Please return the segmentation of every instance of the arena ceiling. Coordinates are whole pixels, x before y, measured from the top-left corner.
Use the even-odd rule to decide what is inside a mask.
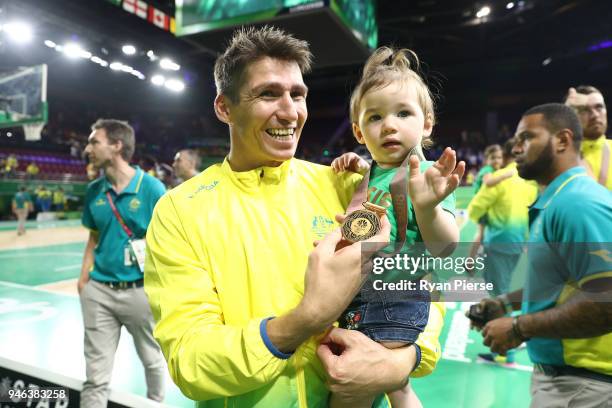
[[[438,0],[379,0],[377,4],[379,44],[392,44],[414,49],[434,75],[438,75],[451,91],[473,87],[474,92],[486,85],[495,92],[516,89],[517,85],[533,87],[553,86],[552,81],[567,83],[585,77],[601,86],[612,86],[609,73],[612,60],[612,3],[607,0],[517,0],[511,10],[506,7],[508,1]],[[216,51],[188,37],[178,38],[104,0],[4,0],[3,13],[23,14],[36,21],[38,35],[68,36],[89,42],[93,47],[110,49],[130,41],[143,49],[153,48],[173,57],[184,67],[190,86],[212,92],[211,67]],[[308,79],[310,88],[339,89],[341,94],[351,87],[359,71],[359,63],[316,69]],[[146,0],[168,14],[174,14],[174,0]],[[26,63],[30,57],[27,52],[13,55],[7,63]],[[492,9],[491,14],[484,18],[475,18],[475,13],[486,4]],[[148,94],[143,83],[141,89],[132,93],[141,99]],[[104,79],[100,83],[104,89]]]

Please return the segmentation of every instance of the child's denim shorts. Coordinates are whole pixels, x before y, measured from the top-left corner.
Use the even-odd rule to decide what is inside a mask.
[[[412,290],[401,293],[391,293],[374,289],[372,281],[368,280],[364,284],[360,291],[339,319],[340,328],[360,331],[376,342],[404,342],[408,344],[414,343],[419,335],[424,329],[428,321],[430,304],[430,292],[426,290]]]

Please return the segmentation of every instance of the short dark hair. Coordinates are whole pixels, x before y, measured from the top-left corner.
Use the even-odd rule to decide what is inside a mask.
[[[285,61],[292,61],[297,63],[303,75],[311,70],[312,56],[308,42],[298,39],[278,28],[267,25],[261,28],[249,27],[242,27],[234,32],[227,48],[215,61],[214,76],[217,93],[228,96],[234,102],[238,102],[238,91],[241,84],[242,76],[248,64],[252,63],[264,57],[268,57]]]
[[[201,162],[201,158],[197,151],[192,149],[182,149],[178,152],[182,153],[180,154],[185,153],[194,163],[194,165],[195,169],[199,171],[200,170]]]
[[[574,110],[570,107],[560,103],[549,103],[533,107],[526,111],[522,116],[525,116],[539,114],[543,115],[545,126],[552,134],[560,131],[563,129],[567,129],[571,131],[573,135],[573,143],[576,150],[580,150],[580,144],[583,138],[583,132],[580,120]]]
[[[588,95],[594,93],[598,93],[603,95],[601,91],[595,87],[591,85],[580,85],[575,87],[576,92],[580,94]],[[563,100],[564,104],[567,100],[567,95],[566,95]]]
[[[93,131],[101,129],[105,130],[107,137],[111,144],[115,144],[121,140],[123,146],[121,152],[122,158],[128,162],[131,160],[135,150],[135,138],[134,129],[129,125],[127,121],[123,121],[114,119],[98,119],[91,127],[92,132]]]

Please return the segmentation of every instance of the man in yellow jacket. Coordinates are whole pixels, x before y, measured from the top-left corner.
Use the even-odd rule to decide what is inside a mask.
[[[344,212],[361,177],[351,173],[336,174],[329,168],[293,158],[307,115],[306,102],[307,88],[301,75],[309,70],[311,58],[307,43],[271,27],[238,30],[229,46],[215,63],[215,79],[218,93],[214,106],[218,118],[229,126],[231,149],[224,163],[213,166],[169,192],[159,201],[147,234],[147,257],[145,265],[145,287],[157,324],[155,334],[167,359],[171,376],[186,396],[198,401],[198,407],[326,407],[330,389],[350,402],[376,395],[375,407],[390,407],[384,393],[404,386],[408,377],[430,374],[440,357],[439,335],[443,324],[444,305],[433,303],[426,329],[413,346],[389,350],[356,331],[330,329],[326,338],[342,348],[340,355],[330,356],[318,342],[357,293],[362,280],[362,246],[357,243],[336,251],[341,236],[333,216]],[[380,249],[389,238],[389,222],[383,217],[383,229],[372,239]],[[313,240],[321,241],[313,251]]]
[[[581,145],[581,153],[584,163],[592,177],[600,184],[607,188],[608,190],[612,190],[612,166],[610,162],[612,153],[612,140],[606,138],[607,124],[607,111],[603,94],[595,87],[588,85],[582,85],[575,88],[570,88],[564,104],[574,108],[580,120],[583,131],[584,138]]]
[[[504,143],[503,152],[504,167],[491,174],[491,178],[499,178],[504,180],[493,186],[483,186],[469,204],[468,209],[468,217],[477,224],[483,217],[486,221],[483,239],[483,245],[485,257],[484,280],[494,285],[490,295],[498,295],[509,292],[510,288],[512,275],[528,237],[528,207],[534,202],[537,195],[537,187],[535,183],[524,180],[518,174],[512,152],[515,142],[513,138]],[[515,356],[511,349],[505,357],[490,353],[482,353],[478,356],[485,360],[513,364]]]
[[[484,271],[484,277],[487,282],[493,283],[491,294],[495,295],[508,292],[510,288],[511,274],[521,254],[524,242],[526,242],[528,230],[528,206],[535,201],[537,190],[535,183],[528,182],[518,176],[516,165],[512,155],[514,140],[512,139],[505,143],[503,150],[504,167],[491,174],[494,177],[512,175],[494,186],[483,186],[471,201],[468,207],[468,217],[477,224],[486,215],[486,222],[483,240],[483,244],[486,255],[486,263]]]

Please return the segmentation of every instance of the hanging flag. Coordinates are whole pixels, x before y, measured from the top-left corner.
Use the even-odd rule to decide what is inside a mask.
[[[137,16],[166,31],[168,31],[174,34],[175,32],[175,19],[164,12],[150,5],[145,0],[106,0],[111,3],[121,7],[126,11]]]

